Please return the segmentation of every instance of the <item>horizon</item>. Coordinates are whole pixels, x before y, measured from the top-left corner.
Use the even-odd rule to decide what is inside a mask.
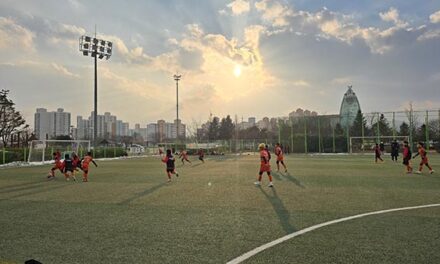
[[[211,113],[215,116],[248,117],[282,117],[299,108],[315,111],[321,114],[337,114],[348,85],[353,85],[363,113],[404,110],[412,102],[415,110],[440,109],[440,62],[436,55],[440,54],[440,3],[419,3],[415,1],[392,1],[380,3],[342,1],[264,0],[206,1],[195,4],[175,0],[167,2],[147,2],[137,1],[126,3],[110,1],[105,6],[95,2],[71,0],[67,2],[45,1],[43,6],[37,1],[3,1],[0,5],[0,88],[10,90],[10,96],[29,124],[33,127],[33,117],[37,108],[46,108],[49,112],[61,107],[73,117],[81,115],[86,119],[93,110],[93,65],[91,57],[84,57],[78,49],[78,39],[83,35],[92,35],[97,24],[97,37],[114,42],[113,55],[108,61],[98,61],[98,114],[109,112],[132,125],[154,123],[160,119],[171,121],[175,119],[175,83],[172,76],[178,72],[183,75],[179,85],[179,114],[183,123],[205,123]]]

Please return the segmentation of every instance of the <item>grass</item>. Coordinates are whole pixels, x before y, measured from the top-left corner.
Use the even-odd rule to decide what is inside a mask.
[[[17,263],[33,258],[45,263],[224,263],[260,245],[309,226],[338,218],[371,211],[440,202],[440,175],[436,174],[408,175],[403,173],[403,165],[389,161],[383,164],[373,164],[371,156],[314,156],[296,155],[285,158],[290,173],[274,173],[275,189],[267,188],[267,177],[262,178],[264,185],[260,188],[253,186],[259,165],[257,156],[234,157],[230,156],[208,159],[204,165],[194,159],[194,165],[177,166],[181,177],[167,184],[163,165],[158,158],[148,158],[98,162],[99,168],[91,167],[89,183],[66,182],[59,176],[55,181],[45,181],[49,166],[0,169],[0,262]],[[440,229],[440,208],[429,208],[367,217],[319,229],[269,249],[249,259],[247,263],[440,263]],[[430,163],[440,170],[440,156],[430,155]]]

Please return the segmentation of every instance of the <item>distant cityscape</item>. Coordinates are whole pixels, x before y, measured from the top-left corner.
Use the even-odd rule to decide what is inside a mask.
[[[129,123],[119,119],[114,115],[109,112],[105,112],[104,115],[97,115],[97,135],[98,139],[116,143],[123,142],[127,137],[131,137],[133,141],[141,144],[148,145],[171,141],[177,139],[177,126],[179,126],[179,138],[186,138],[187,134],[187,125],[178,120],[172,122],[168,122],[164,120],[159,120],[155,123],[150,123],[143,126],[136,124],[131,129]],[[71,113],[65,112],[63,108],[59,108],[55,111],[49,111],[44,108],[37,108],[34,117],[34,131],[35,137],[41,140],[46,139],[53,139],[65,136],[75,139],[82,139],[89,140],[93,139],[94,112],[91,112],[90,116],[85,119],[83,116],[77,116],[76,121],[76,127],[72,125]],[[288,116],[282,117],[264,117],[258,122],[255,117],[248,117],[246,121],[241,117],[240,123],[236,116],[234,122],[237,130],[244,130],[255,127],[261,130],[273,131],[277,129],[277,120],[292,121],[304,116],[311,117],[319,116],[317,112],[298,108],[297,110],[290,112]],[[349,126],[353,124],[356,115],[360,108],[359,102],[350,85],[347,91],[344,95],[339,114],[331,115],[320,115],[327,120],[330,126],[334,127],[338,124]],[[208,132],[210,123],[213,120],[209,120],[195,129],[194,134],[200,138],[204,138]]]

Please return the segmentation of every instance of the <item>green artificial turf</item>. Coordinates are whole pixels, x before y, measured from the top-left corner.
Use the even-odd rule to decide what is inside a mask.
[[[209,157],[204,165],[192,157],[194,165],[177,166],[180,177],[167,184],[164,164],[157,157],[98,162],[98,169],[92,166],[88,183],[65,182],[59,173],[56,180],[49,181],[45,179],[50,166],[0,169],[0,262],[17,263],[33,258],[45,263],[224,263],[256,247],[303,228],[338,218],[378,210],[435,203],[440,203],[440,174],[428,175],[426,167],[423,175],[405,175],[403,165],[386,160],[385,164],[374,164],[372,156],[315,156],[297,155],[285,157],[289,173],[274,173],[274,189],[267,187],[268,180],[264,175],[262,188],[253,186],[259,167],[258,155]],[[440,208],[422,209],[371,216],[322,228],[292,239],[250,258],[248,263],[440,263]],[[430,155],[430,163],[440,171],[440,156]]]

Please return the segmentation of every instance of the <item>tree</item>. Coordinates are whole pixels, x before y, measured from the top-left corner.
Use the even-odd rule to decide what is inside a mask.
[[[368,134],[366,133],[367,127],[366,129],[367,122],[360,109],[357,114],[353,124],[350,129],[350,136],[362,136],[362,130],[364,130],[364,135]]]
[[[15,110],[15,103],[10,99],[8,97],[9,90],[2,89],[0,92],[0,137],[3,143],[3,146],[6,146],[10,138],[13,133],[19,132],[29,127],[25,124],[26,123],[20,112]]]
[[[374,136],[378,136],[377,133],[378,124],[379,126],[379,130],[380,136],[388,136],[392,135],[392,130],[386,118],[382,115],[381,114],[377,121],[373,123],[371,127],[371,131]]]
[[[405,122],[404,122],[400,125],[399,130],[399,135],[402,136],[409,136],[409,125]]]
[[[227,117],[222,119],[220,123],[219,132],[219,139],[227,140],[232,139],[232,137],[234,130],[235,127],[229,114]]]
[[[209,123],[208,134],[209,140],[216,140],[218,139],[219,131],[219,119],[218,117],[214,117],[212,121]]]

